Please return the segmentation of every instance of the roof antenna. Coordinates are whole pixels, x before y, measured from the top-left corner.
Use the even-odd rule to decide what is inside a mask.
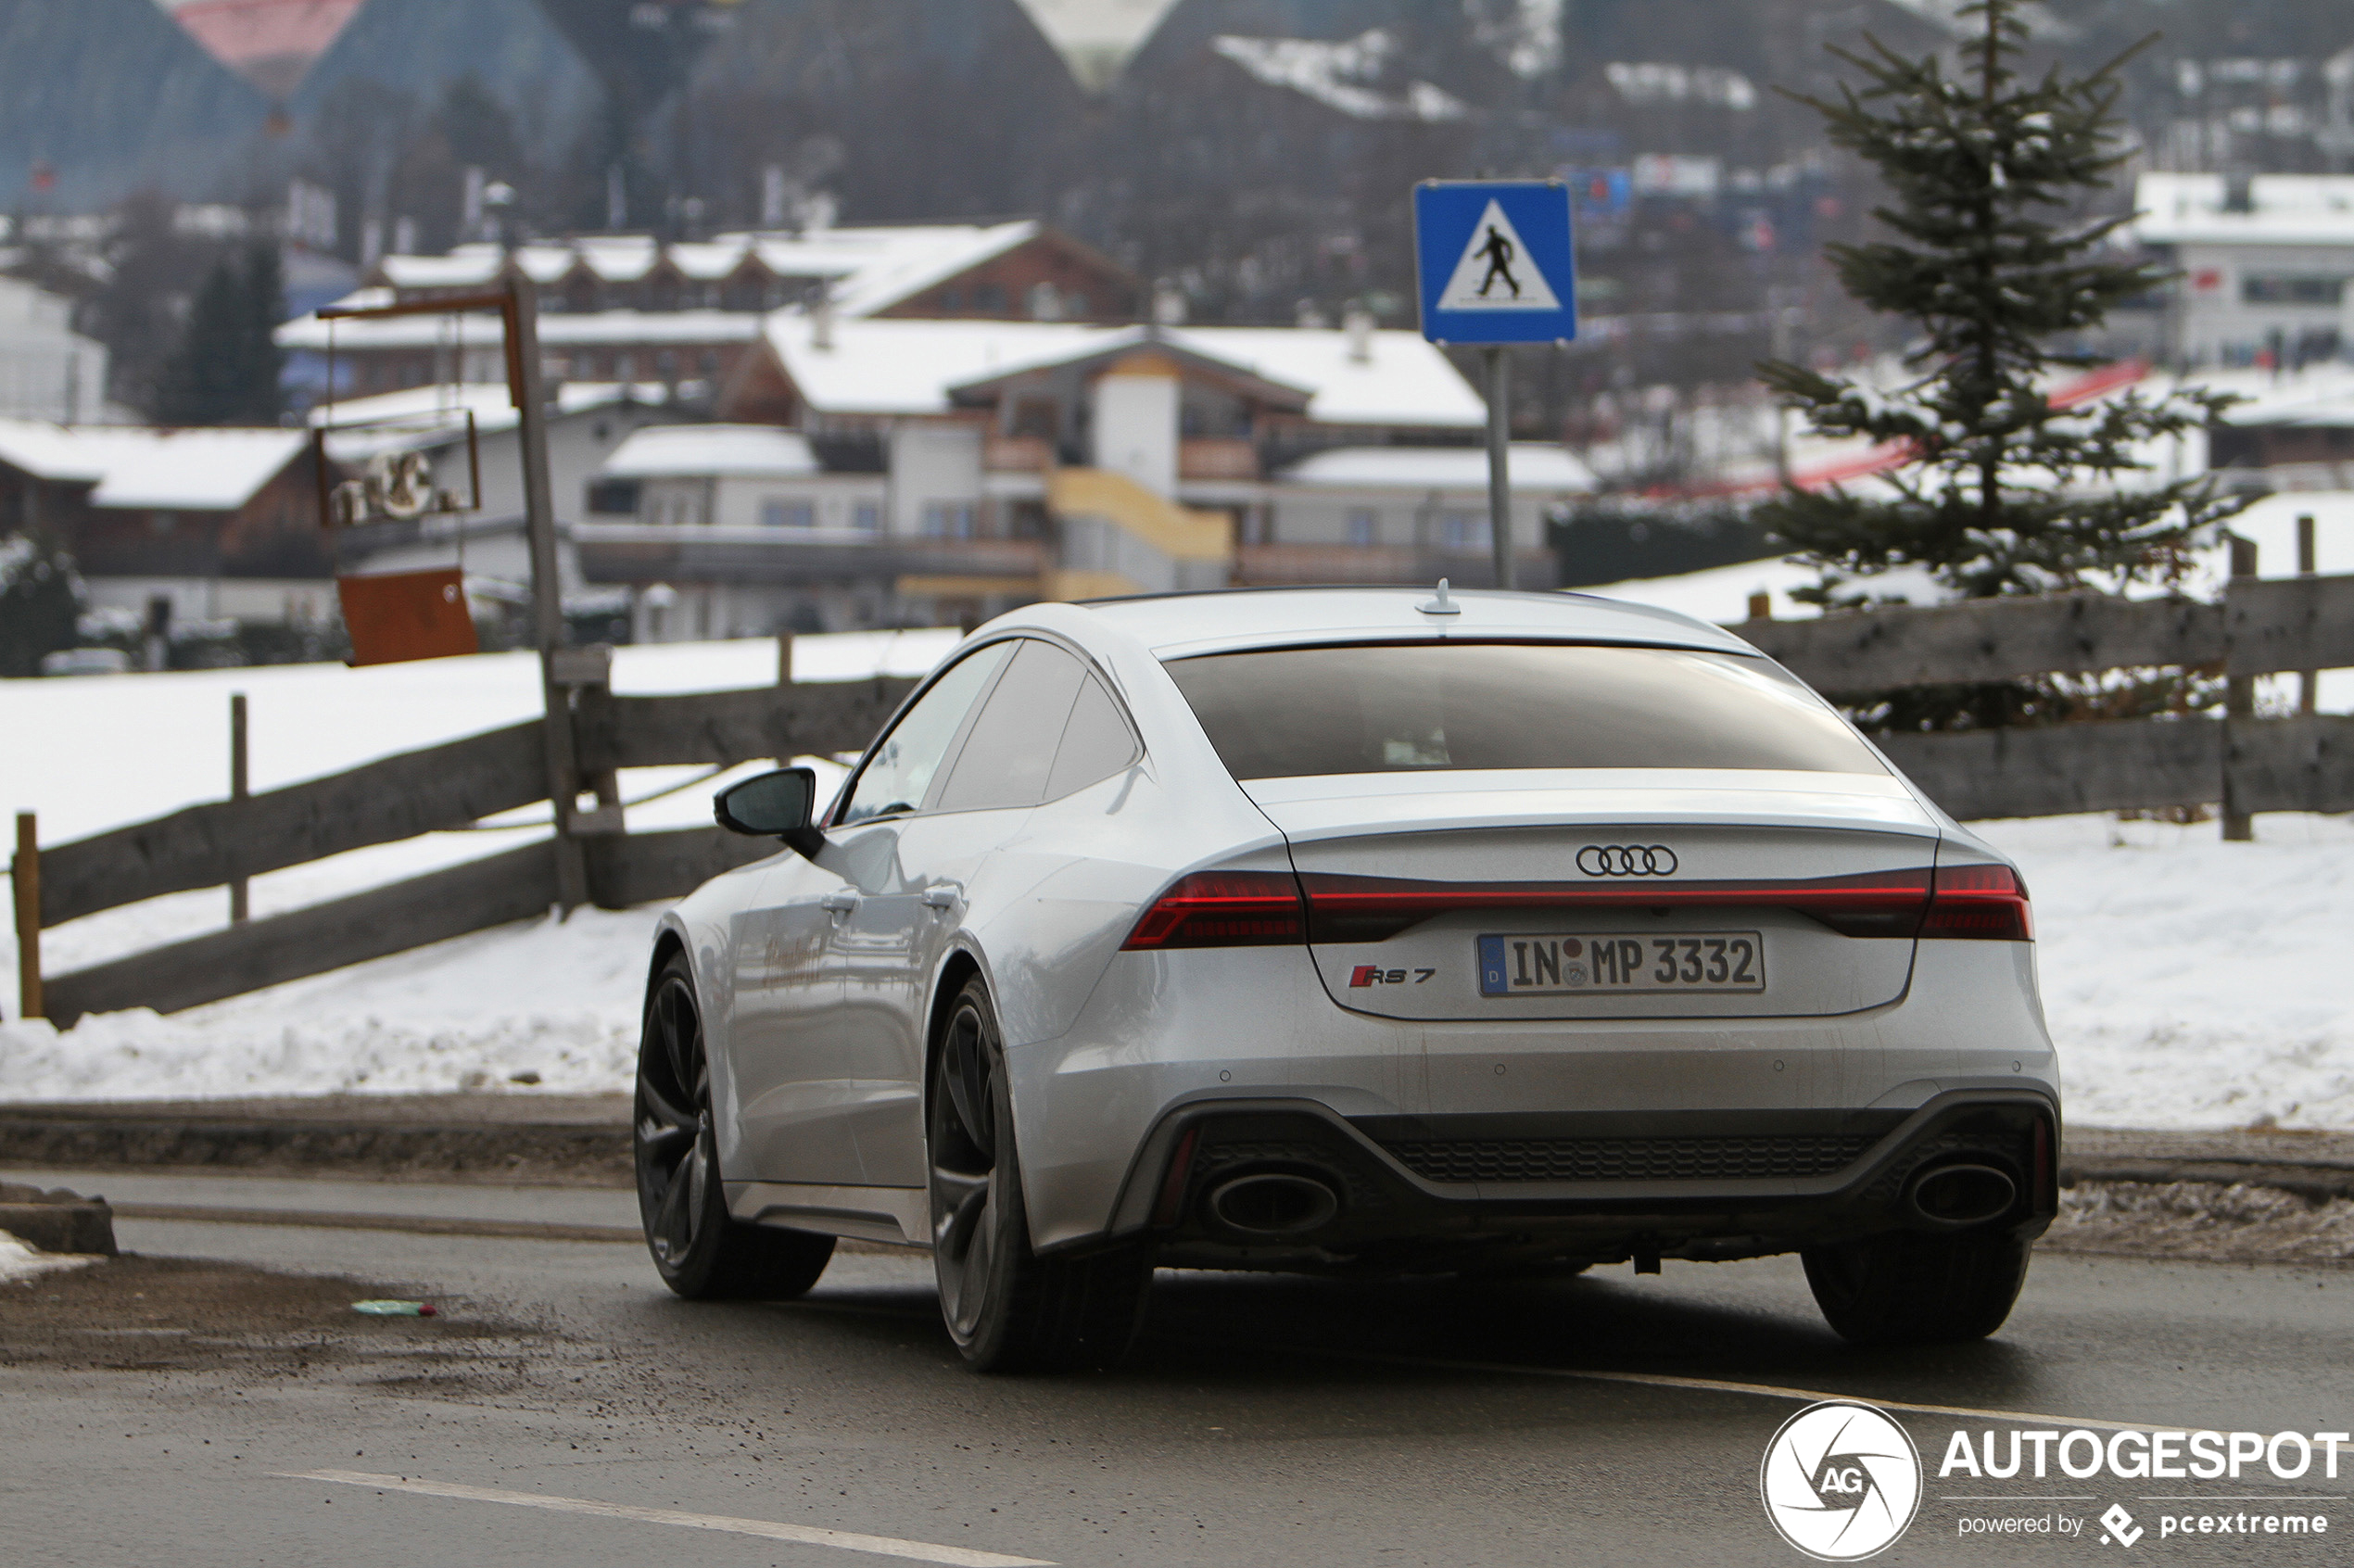
[[[1418,607],[1422,613],[1428,614],[1461,614],[1461,607],[1449,598],[1449,580],[1443,577],[1438,580],[1435,599]]]

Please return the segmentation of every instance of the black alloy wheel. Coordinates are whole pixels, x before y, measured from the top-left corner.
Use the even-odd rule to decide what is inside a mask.
[[[643,1231],[655,1266],[670,1290],[687,1298],[788,1298],[803,1295],[816,1283],[835,1248],[833,1236],[734,1222],[728,1211],[718,1163],[708,1061],[690,970],[683,955],[675,955],[662,970],[649,994],[639,1056],[633,1116],[633,1154]]]
[[[932,1249],[943,1322],[968,1363],[983,1372],[1048,1371],[1108,1365],[1124,1354],[1139,1325],[1151,1272],[1149,1252],[1133,1243],[1078,1257],[1038,1258],[1031,1250],[1001,1035],[986,989],[976,977],[956,996],[936,1043],[927,1108]]]

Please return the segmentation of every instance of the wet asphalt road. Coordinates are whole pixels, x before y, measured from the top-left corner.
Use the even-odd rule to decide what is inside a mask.
[[[1639,1280],[1622,1268],[1549,1284],[1341,1283],[1212,1274],[1162,1274],[1144,1346],[1119,1372],[1031,1381],[973,1377],[938,1330],[926,1261],[842,1255],[804,1304],[701,1306],[669,1298],[633,1246],[127,1220],[124,1247],[392,1282],[518,1326],[424,1365],[340,1362],[285,1373],[0,1367],[0,1561],[13,1565],[442,1564],[858,1564],[976,1552],[1070,1564],[1802,1563],[1767,1526],[1756,1488],[1765,1444],[1803,1400],[1755,1392],[1560,1375],[1579,1371],[1715,1381],[2052,1418],[2308,1432],[2354,1428],[2354,1272],[2044,1257],[1999,1340],[1930,1353],[1847,1351],[1820,1326],[1794,1260],[1678,1266]],[[2354,1455],[2335,1480],[2191,1483],[1939,1480],[1935,1467],[1954,1429],[2010,1431],[1999,1422],[1898,1410],[1930,1470],[1912,1529],[1876,1562],[1998,1563],[2136,1559],[2186,1562],[2334,1563],[2354,1561]],[[326,1471],[887,1538],[837,1545],[362,1484],[287,1478]],[[1958,1538],[1962,1517],[2095,1517],[2118,1501],[2151,1529],[2130,1552],[2097,1537]],[[2326,1515],[2324,1537],[2159,1538],[2155,1514],[2183,1509]],[[2167,1504],[2145,1496],[2259,1499]]]

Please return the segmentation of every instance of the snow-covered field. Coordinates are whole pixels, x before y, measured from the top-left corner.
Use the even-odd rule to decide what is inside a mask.
[[[1989,836],[2020,859],[2034,896],[2045,1005],[2062,1050],[2072,1120],[2088,1126],[2354,1126],[2354,980],[2336,966],[2354,920],[2354,821],[2286,815],[2259,817],[2255,844],[2223,844],[2214,822],[2184,826],[2082,816],[1992,824]],[[626,1089],[652,909],[507,927],[162,1018],[143,1011],[87,1018],[62,1035],[39,1021],[0,1023],[0,1101],[475,1089],[518,1094]],[[219,795],[225,774],[225,694],[250,693],[257,789],[529,716],[537,705],[536,675],[526,656],[497,656],[361,671],[317,667],[0,684],[0,732],[32,741],[0,750],[0,809],[39,809],[44,841],[57,841]],[[428,836],[255,879],[254,912],[269,914],[524,841],[528,827]],[[226,900],[217,890],[162,898],[44,933],[44,967],[57,972],[219,926]],[[774,643],[756,641],[619,650],[615,685],[639,692],[753,685],[774,678]],[[794,660],[804,679],[923,671],[954,643],[953,632],[801,639]],[[632,828],[707,823],[708,781],[632,809]],[[1722,584],[1626,585],[1624,595],[1679,603],[1761,568],[1726,568]],[[659,769],[624,778],[627,799],[697,778],[699,769]],[[1703,613],[1736,616],[1744,588]],[[13,942],[0,945],[0,976],[14,973]]]

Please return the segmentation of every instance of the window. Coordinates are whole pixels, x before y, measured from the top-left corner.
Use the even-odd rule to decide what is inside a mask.
[[[2242,283],[2243,303],[2336,307],[2342,303],[2346,279],[2336,276],[2262,274],[2245,277]]]
[[[1487,517],[1462,512],[1449,512],[1440,517],[1439,547],[1446,550],[1482,550],[1491,547]]]
[[[1378,513],[1371,509],[1354,509],[1348,512],[1346,520],[1346,540],[1349,546],[1362,548],[1373,546],[1377,540]]]
[[[988,645],[967,656],[943,674],[868,754],[837,820],[842,826],[920,809],[947,753],[973,706],[1015,647],[1009,641]]]
[[[586,509],[593,514],[635,516],[639,510],[641,488],[641,482],[631,479],[601,478],[590,480],[587,486]]]
[[[1041,800],[1085,671],[1070,653],[1041,639],[1021,639],[1017,653],[982,708],[940,795],[938,810],[954,811],[1031,806]]]
[[[952,502],[928,502],[922,508],[922,532],[933,537],[968,538],[973,537],[975,509],[970,503]]]
[[[880,533],[882,524],[882,507],[878,500],[860,500],[855,503],[853,510],[853,526],[861,531],[870,533]]]
[[[1696,651],[1563,644],[1443,643],[1270,650],[1183,659],[1166,665],[1226,765],[1237,779],[1430,770],[1615,768],[1782,769],[1877,775],[1885,770],[1858,738],[1814,694],[1758,659]]]
[[[787,527],[807,529],[816,526],[815,507],[810,500],[770,498],[763,500],[760,510],[760,519],[763,526],[781,528]]]
[[[1120,707],[1092,673],[1082,683],[1063,734],[1046,786],[1044,800],[1055,801],[1129,768],[1139,753],[1135,740]]]

